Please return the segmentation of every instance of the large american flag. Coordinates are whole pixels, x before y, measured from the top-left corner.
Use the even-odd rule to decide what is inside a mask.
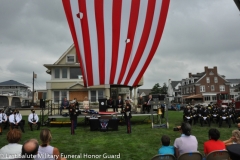
[[[105,84],[114,84],[130,86],[137,86],[153,57],[160,42],[167,16],[170,0],[62,0],[68,22],[71,32],[83,75],[84,82],[85,86],[89,86]]]

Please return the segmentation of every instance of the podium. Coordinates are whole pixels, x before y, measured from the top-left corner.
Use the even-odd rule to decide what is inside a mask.
[[[106,112],[107,109],[106,102],[107,99],[105,98],[101,99],[98,99],[99,105],[99,112]]]

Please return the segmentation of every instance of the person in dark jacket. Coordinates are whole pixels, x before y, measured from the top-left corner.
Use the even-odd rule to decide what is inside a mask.
[[[124,112],[124,116],[127,127],[127,133],[131,133],[131,124],[130,120],[132,116],[131,115],[131,104],[129,103],[129,99],[128,99],[125,101],[126,103],[125,107],[123,111]]]
[[[69,114],[71,122],[71,135],[75,134],[75,130],[77,126],[77,122],[78,110],[75,109],[74,105],[70,105],[69,110]]]

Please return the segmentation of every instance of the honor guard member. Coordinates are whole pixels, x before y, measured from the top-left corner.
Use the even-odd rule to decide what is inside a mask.
[[[2,129],[6,129],[8,125],[8,118],[4,111],[4,109],[2,109],[1,111],[1,115],[2,119],[1,117],[2,121]]]
[[[28,117],[28,122],[30,126],[31,131],[33,131],[32,125],[37,125],[37,130],[41,129],[40,128],[40,124],[39,119],[37,114],[36,114],[34,109],[32,109],[31,112]]]
[[[216,105],[213,105],[212,109],[211,110],[211,114],[210,121],[214,123],[216,122],[217,124],[219,121],[219,110]]]
[[[200,123],[202,127],[204,122],[205,123],[206,122],[210,128],[210,114],[207,107],[208,106],[204,106],[201,113],[200,122]]]
[[[229,116],[233,123],[234,125],[235,123],[236,114],[235,109],[232,105],[233,104],[230,104],[227,110],[228,110]]]
[[[21,122],[21,119],[17,116],[17,112],[15,109],[12,114],[9,116],[9,120],[11,128],[11,129],[16,128],[18,128],[19,125],[23,133],[25,132],[23,126]]]
[[[128,99],[125,101],[126,103],[125,107],[123,111],[124,112],[124,116],[127,127],[127,133],[131,133],[131,124],[130,120],[132,116],[131,115],[131,104],[130,104]]]
[[[69,113],[71,124],[71,135],[75,134],[75,130],[77,126],[77,122],[78,110],[75,110],[74,106],[73,105],[69,107]]]
[[[188,107],[187,105],[187,110],[185,110],[184,117],[184,122],[190,122],[188,123],[192,124],[192,112],[189,105]]]
[[[197,108],[192,108],[192,112],[193,122],[195,125],[197,121],[197,115],[198,117],[197,112]]]
[[[223,126],[222,125],[222,122],[225,121],[226,121],[226,122],[229,126],[230,129],[231,125],[231,124],[229,115],[227,110],[227,106],[223,105],[222,104],[222,108],[220,112],[219,113],[219,117],[220,115],[219,120],[219,127]]]

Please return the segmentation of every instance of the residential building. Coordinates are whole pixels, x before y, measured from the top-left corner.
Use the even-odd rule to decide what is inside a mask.
[[[188,78],[184,79],[182,79],[181,94],[182,92],[183,101],[187,101],[191,103],[201,102],[205,102],[207,103],[212,102],[216,102],[216,94],[218,93],[225,92],[229,92],[230,90],[230,83],[226,80],[224,75],[219,75],[218,71],[216,66],[213,68],[204,67],[204,72],[194,74],[190,73],[189,74]]]
[[[181,81],[170,81],[168,89],[171,89],[170,93],[172,93],[173,101],[176,102],[181,102],[182,97],[181,92]]]
[[[228,82],[230,82],[230,95],[232,99],[237,100],[235,99],[239,98],[240,94],[239,87],[240,83],[240,79],[227,79]]]
[[[102,85],[85,87],[82,75],[80,68],[80,64],[76,56],[76,50],[74,46],[75,45],[71,45],[54,64],[43,64],[47,69],[47,73],[51,75],[51,79],[46,82],[47,95],[47,99],[52,100],[55,102],[61,101],[65,97],[70,100],[77,98],[78,101],[83,101],[86,96],[92,102],[98,102],[98,99],[105,98],[109,98],[110,96],[114,99],[117,99],[118,95],[120,95],[124,98],[132,93],[132,89],[134,89],[134,93],[136,93],[136,87],[134,88],[128,86],[116,85],[108,85],[110,84]],[[139,83],[139,86],[143,85],[143,77]],[[133,94],[136,95],[138,94]]]

